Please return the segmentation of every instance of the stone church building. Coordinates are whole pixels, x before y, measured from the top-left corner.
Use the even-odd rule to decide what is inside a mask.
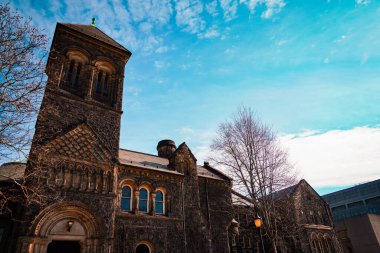
[[[172,140],[161,140],[157,146],[158,156],[119,148],[124,72],[125,66],[132,53],[94,26],[57,23],[46,69],[48,79],[37,123],[29,160],[26,166],[26,173],[40,172],[31,184],[42,186],[41,191],[46,198],[43,202],[30,204],[27,210],[22,210],[22,220],[8,237],[7,244],[0,245],[5,252],[30,253],[145,253],[262,252],[253,246],[240,251],[232,241],[231,228],[234,218],[231,189],[233,180],[206,163],[197,166],[197,160],[185,142],[177,146]],[[310,248],[304,252],[318,252]],[[333,225],[328,223],[330,231]]]

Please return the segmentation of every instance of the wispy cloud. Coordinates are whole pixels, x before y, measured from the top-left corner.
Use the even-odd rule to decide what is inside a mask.
[[[238,4],[237,0],[220,0],[220,4],[222,9],[223,9],[223,14],[226,21],[229,21],[235,18],[236,16],[236,15]]]
[[[256,11],[258,6],[261,5],[265,6],[265,10],[266,11],[262,12],[261,17],[265,19],[271,18],[274,14],[278,13],[285,7],[285,3],[284,0],[241,0],[241,2],[245,4],[248,8],[252,14]]]
[[[203,19],[201,15],[203,11],[203,4],[199,1],[180,0],[175,3],[176,17],[176,24],[180,27],[182,27],[184,31],[194,34],[204,30],[206,22]]]
[[[218,2],[217,0],[213,0],[212,2],[206,4],[206,10],[210,15],[215,17],[216,16],[218,15],[217,6],[218,6]]]
[[[372,1],[370,0],[355,0],[358,5],[366,5],[370,3]]]
[[[220,34],[218,30],[218,27],[215,25],[213,25],[213,26],[207,29],[203,34],[199,34],[200,39],[201,38],[205,38],[209,39],[214,38],[220,36]]]

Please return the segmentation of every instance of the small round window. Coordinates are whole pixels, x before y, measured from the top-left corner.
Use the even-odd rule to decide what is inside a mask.
[[[144,244],[139,244],[141,245],[138,245],[136,249],[136,253],[150,253],[150,248],[148,246]]]

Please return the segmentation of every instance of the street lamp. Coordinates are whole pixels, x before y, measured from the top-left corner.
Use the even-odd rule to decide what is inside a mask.
[[[262,252],[265,253],[265,249],[263,241],[261,227],[262,229],[263,223],[262,219],[258,214],[254,219],[254,223],[256,227],[257,228],[259,229],[260,239],[262,248]]]

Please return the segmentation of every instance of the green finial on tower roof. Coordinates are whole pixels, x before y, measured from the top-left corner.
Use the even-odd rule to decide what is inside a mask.
[[[92,18],[92,26],[96,27],[95,26],[95,23],[96,19],[94,18]]]

